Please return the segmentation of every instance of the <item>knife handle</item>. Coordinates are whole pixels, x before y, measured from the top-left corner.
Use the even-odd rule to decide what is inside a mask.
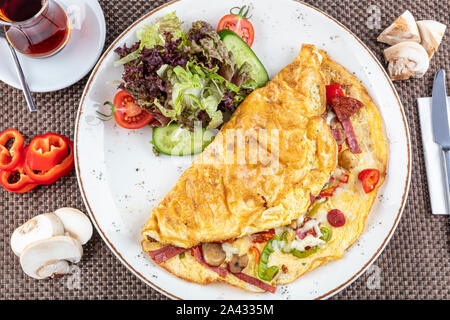
[[[443,157],[445,173],[445,177],[444,182],[445,180],[445,185],[447,204],[447,213],[450,214],[450,149],[446,149],[448,150],[443,150]]]

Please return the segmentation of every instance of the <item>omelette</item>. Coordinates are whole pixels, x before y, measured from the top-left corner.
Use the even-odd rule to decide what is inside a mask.
[[[142,249],[159,265],[180,278],[201,284],[220,281],[253,292],[275,292],[277,285],[290,283],[305,273],[331,261],[342,258],[346,249],[352,245],[361,234],[377,193],[385,178],[388,149],[380,112],[365,88],[356,77],[322,51],[317,50],[313,45],[303,45],[297,58],[263,87],[255,91],[245,99],[211,144],[197,158],[159,205],[153,211],[143,230]]]

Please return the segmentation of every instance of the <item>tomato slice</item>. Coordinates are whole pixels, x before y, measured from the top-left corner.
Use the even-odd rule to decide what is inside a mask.
[[[236,7],[231,9],[230,14],[225,15],[219,22],[217,30],[218,31],[226,29],[234,32],[240,36],[248,45],[250,48],[254,41],[254,29],[252,23],[248,20],[247,16],[250,9],[246,6],[242,7]],[[236,8],[240,11],[237,13],[233,13]],[[246,7],[248,9],[245,11]]]
[[[143,109],[138,105],[135,102],[132,96],[124,90],[118,92],[114,98],[114,118],[118,125],[124,128],[129,129],[139,129],[149,124],[153,120],[153,116],[147,111]]]

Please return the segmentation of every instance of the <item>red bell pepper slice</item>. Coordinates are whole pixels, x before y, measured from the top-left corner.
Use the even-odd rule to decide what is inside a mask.
[[[0,134],[0,170],[13,170],[21,161],[23,157],[24,139],[20,132],[14,129],[7,129]],[[12,145],[8,150],[7,146],[10,140],[14,140]]]
[[[261,254],[259,249],[255,246],[251,246],[250,249],[253,250],[254,254],[255,252],[255,259],[257,263],[259,263],[260,257]]]
[[[256,233],[251,235],[252,241],[252,242],[257,243],[261,243],[266,242],[273,238],[275,234],[275,230],[273,229],[271,229],[268,231]]]
[[[365,193],[369,193],[373,191],[378,183],[380,178],[380,175],[379,170],[375,169],[365,169],[359,173],[358,178],[362,183],[363,189]]]
[[[344,96],[344,93],[340,85],[338,84],[333,84],[331,85],[327,85],[326,88],[326,95],[327,101],[331,101],[332,98],[336,97],[340,97]]]
[[[73,143],[68,137],[61,136],[65,141],[67,145],[68,149],[68,153],[66,157],[59,163],[50,169],[43,171],[37,170],[33,170],[28,164],[25,160],[25,171],[30,178],[36,183],[46,185],[51,184],[55,182],[60,178],[68,174],[72,171],[74,167],[74,162]]]
[[[328,197],[332,197],[334,193],[339,186],[340,185],[336,185],[329,187],[321,191],[319,195],[322,198]]]
[[[338,182],[344,183],[348,183],[349,179],[349,175],[345,173],[343,173],[338,180],[340,181]]]
[[[47,171],[54,167],[67,157],[68,153],[68,146],[65,137],[55,133],[48,133],[35,137],[30,143],[26,156],[26,160],[27,164],[31,169],[39,171]]]
[[[12,170],[7,171],[3,170],[0,171],[0,183],[4,189],[10,192],[19,193],[25,193],[35,188],[38,184],[33,181],[26,173],[24,169],[24,158],[22,158],[22,161]]]

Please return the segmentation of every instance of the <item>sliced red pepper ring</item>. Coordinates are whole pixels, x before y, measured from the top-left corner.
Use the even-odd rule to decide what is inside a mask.
[[[55,182],[60,178],[68,174],[72,171],[74,167],[74,163],[73,142],[66,137],[62,136],[65,141],[67,145],[68,149],[68,153],[66,157],[59,163],[50,169],[43,171],[37,170],[33,170],[27,163],[25,160],[25,166],[24,166],[26,174],[36,183],[46,185],[51,184]]]
[[[259,249],[255,246],[251,246],[250,249],[254,252],[255,256],[255,260],[258,264],[259,263],[260,257],[261,254]]]
[[[30,143],[26,156],[26,160],[27,164],[31,169],[39,171],[48,171],[68,156],[68,146],[65,137],[55,133],[48,133],[35,137]]]
[[[22,161],[12,170],[6,171],[4,170],[0,171],[0,183],[4,189],[10,192],[19,193],[25,193],[35,188],[38,184],[33,181],[26,173],[24,169],[24,162],[22,157]]]
[[[15,168],[21,161],[23,157],[24,139],[20,132],[14,129],[7,129],[0,134],[0,170],[11,170]],[[10,146],[12,139],[13,141],[12,146],[8,147]]]
[[[340,181],[338,182],[344,183],[348,183],[349,179],[349,175],[345,173],[343,173],[338,180]]]
[[[380,178],[380,174],[378,169],[365,169],[359,173],[358,178],[362,183],[363,189],[365,193],[369,193],[373,191],[378,183]]]

